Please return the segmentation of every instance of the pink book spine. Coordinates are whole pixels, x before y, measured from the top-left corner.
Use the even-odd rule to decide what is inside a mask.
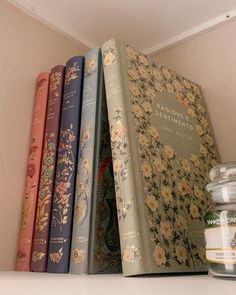
[[[30,271],[31,254],[33,235],[35,215],[40,174],[42,151],[47,104],[49,80],[49,73],[40,73],[36,82],[36,90],[32,124],[31,130],[30,145],[28,160],[27,170],[23,200],[23,203],[21,220],[19,237],[15,270],[20,271]]]

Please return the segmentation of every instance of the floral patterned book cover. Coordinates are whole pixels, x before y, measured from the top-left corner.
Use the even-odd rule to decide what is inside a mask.
[[[37,199],[37,204],[34,228],[34,234],[31,264],[31,271],[42,272],[46,272],[47,260],[48,238],[49,234],[51,211],[52,197],[53,193],[55,172],[56,161],[58,141],[59,125],[60,122],[61,106],[64,78],[64,66],[58,65],[51,70],[49,82],[49,92],[44,137],[44,142],[42,158],[42,163],[39,188]]]
[[[75,188],[75,182],[77,163],[77,159],[78,141],[80,129],[81,109],[82,101],[83,83],[84,57],[80,56],[76,56],[67,61],[65,73],[63,98],[62,103],[61,117],[59,138],[55,181],[52,208],[51,219],[49,243],[47,269],[47,272],[64,273],[68,273],[69,267],[70,254],[73,211]]]
[[[75,274],[88,273],[92,271],[89,265],[93,255],[93,251],[91,249],[91,240],[93,240],[94,230],[95,224],[92,222],[94,213],[93,211],[96,206],[97,194],[94,190],[98,171],[97,164],[99,156],[99,152],[100,142],[99,138],[100,134],[101,118],[102,94],[102,86],[103,78],[101,56],[100,48],[94,48],[87,53],[85,57],[84,83],[83,92],[83,102],[82,107],[80,141],[78,156],[78,163],[75,200],[74,209],[74,214],[72,240],[70,267],[70,272]]]
[[[208,174],[210,170],[219,161],[203,97],[199,85],[164,67],[128,45],[112,38],[102,46],[103,61],[110,131],[118,217],[121,247],[122,267],[125,276],[156,273],[168,273],[201,272],[207,270],[205,257],[203,216],[210,205],[210,198],[204,188],[209,181]]]
[[[15,270],[20,271],[29,271],[30,269],[32,245],[36,206],[40,175],[41,161],[43,146],[43,141],[48,95],[49,77],[49,73],[40,73],[36,82],[36,90],[34,107],[30,141],[30,146],[25,184],[22,212],[18,245]]]

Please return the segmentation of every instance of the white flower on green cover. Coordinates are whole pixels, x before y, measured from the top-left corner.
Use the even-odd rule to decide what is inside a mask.
[[[90,169],[90,163],[88,159],[86,158],[85,157],[82,161],[82,164],[85,169],[88,170]]]
[[[157,266],[161,266],[166,264],[167,260],[166,258],[166,254],[164,248],[159,245],[156,245],[153,254],[154,260],[157,265]]]
[[[165,90],[164,86],[159,82],[157,80],[154,84],[154,87],[156,91],[160,92],[160,93],[165,91]]]
[[[122,143],[124,140],[124,135],[125,135],[127,131],[125,127],[122,123],[121,120],[117,120],[113,125],[112,127],[111,134],[111,141],[115,143],[115,142],[120,143]]]
[[[190,172],[191,166],[188,160],[187,159],[183,159],[182,161],[181,159],[181,165],[185,172]]]
[[[186,230],[187,228],[187,221],[185,217],[181,215],[177,215],[176,220],[176,225],[179,230]]]
[[[204,195],[203,191],[200,189],[198,185],[194,185],[194,195],[199,199],[203,199],[203,195]]]
[[[150,65],[149,64],[148,58],[144,55],[143,54],[139,54],[138,57],[139,61],[146,66]]]
[[[169,239],[171,237],[173,229],[170,223],[171,222],[165,221],[161,221],[160,224],[160,230],[161,234],[166,238],[164,239]]]
[[[196,124],[195,127],[195,129],[200,136],[203,136],[205,132],[204,131],[202,127],[200,126],[202,125]]]
[[[159,136],[159,132],[158,132],[157,128],[156,128],[152,126],[148,129],[148,131],[152,138],[153,137],[155,139]]]
[[[131,68],[128,70],[128,73],[130,77],[132,80],[136,80],[139,79],[139,73],[135,70]]]
[[[129,82],[129,89],[134,96],[139,96],[140,95],[140,91],[136,83],[135,82],[131,82],[130,84]]]
[[[188,108],[187,112],[190,117],[194,118],[196,116],[195,112],[192,108]]]
[[[147,195],[145,198],[145,202],[150,209],[152,211],[156,211],[156,210],[159,206],[158,202],[154,195]]]
[[[209,126],[209,125],[206,119],[204,118],[202,118],[200,122],[202,125],[203,126],[206,128],[210,127]]]
[[[146,87],[145,94],[146,96],[152,99],[155,98],[156,94],[155,90],[151,87]]]
[[[194,92],[198,95],[200,95],[200,90],[199,86],[193,83],[192,87]]]
[[[161,190],[161,194],[164,200],[164,202],[165,202],[169,203],[173,201],[173,197],[171,188],[167,186],[163,186]]]
[[[154,69],[152,73],[154,77],[156,80],[161,81],[163,78],[161,72],[155,68]]]
[[[171,78],[172,76],[171,70],[167,69],[168,68],[163,68],[162,71],[164,76],[167,80]]]
[[[191,93],[193,92],[187,92],[186,96],[188,100],[192,103],[196,102],[195,101],[195,96]]]
[[[137,57],[137,53],[132,47],[128,46],[126,47],[126,51],[128,58],[133,59],[135,59]]]
[[[173,84],[167,83],[166,86],[167,91],[172,94],[174,94],[174,89],[172,85]]]
[[[121,169],[122,165],[122,164],[121,160],[117,159],[116,158],[113,162],[113,169],[115,173],[119,173]]]
[[[184,79],[183,82],[185,88],[190,89],[191,89],[191,85],[189,81],[188,83],[188,81]]]
[[[164,145],[163,150],[164,148],[163,152],[166,157],[170,159],[174,157],[175,153],[174,149],[169,145]]]
[[[177,188],[178,186],[178,191],[183,195],[189,194],[191,190],[189,184],[187,180],[183,178],[180,182],[179,181]]]
[[[86,256],[86,251],[82,249],[74,248],[76,249],[72,249],[72,261],[75,263],[80,263],[84,261]]]
[[[112,52],[108,52],[105,56],[103,60],[104,65],[107,66],[115,62],[116,58],[116,57],[115,53],[111,51]]]
[[[85,60],[84,72],[85,76],[92,74],[97,68],[97,57],[94,55],[92,56],[88,59]]]
[[[182,87],[179,81],[175,80],[173,83],[173,85],[175,89],[175,90],[180,92],[182,89]]]
[[[181,245],[177,245],[175,250],[177,261],[180,263],[186,263],[187,257],[187,253],[185,248],[183,248],[185,247]]]
[[[185,108],[186,107],[189,105],[189,102],[185,95],[182,95],[184,94],[180,91],[176,91],[175,94],[176,97],[178,102],[182,104]]]
[[[113,118],[112,124],[110,125],[110,129],[111,144],[113,152],[113,170],[114,170],[116,193],[117,207],[118,219],[124,221],[128,214],[128,212],[132,206],[132,200],[133,200],[132,196],[127,196],[125,193],[124,185],[123,185],[126,180],[128,176],[128,164],[129,160],[127,151],[128,145],[127,130],[123,123],[123,119],[121,115],[122,111],[121,107],[120,108],[115,109],[115,115]]]
[[[193,219],[194,218],[199,218],[200,216],[198,207],[194,204],[191,204],[190,207],[190,213]]]
[[[139,249],[133,245],[132,246],[128,245],[126,245],[124,249],[122,255],[123,253],[122,257],[122,261],[126,263],[132,263],[136,260],[141,258],[139,253]]]
[[[193,164],[198,167],[200,164],[199,158],[194,154],[191,154],[190,158]]]
[[[141,78],[146,79],[148,79],[149,75],[149,74],[145,67],[141,65],[138,67],[138,68]]]
[[[204,145],[200,144],[200,153],[206,157],[208,153],[207,149]]]
[[[152,112],[152,108],[149,102],[144,102],[142,105],[143,108],[146,113],[151,113]]]
[[[138,135],[138,140],[141,145],[143,145],[147,146],[148,144],[148,140],[146,136],[141,133]]]
[[[143,162],[141,166],[141,170],[142,170],[144,176],[147,177],[151,177],[152,175],[152,169],[150,165],[146,162]]]
[[[205,113],[205,109],[204,108],[201,104],[197,104],[197,110],[201,112],[201,113]]]
[[[163,172],[166,168],[164,163],[163,162],[160,158],[156,158],[158,159],[154,159],[154,165],[159,173]]]
[[[141,107],[137,104],[135,104],[134,106],[133,104],[132,110],[136,117],[142,117],[143,115],[143,111]]]

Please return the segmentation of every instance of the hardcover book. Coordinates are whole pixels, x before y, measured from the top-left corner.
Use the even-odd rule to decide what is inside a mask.
[[[77,56],[72,58],[67,62],[66,67],[63,96],[61,118],[56,171],[52,210],[49,245],[47,269],[48,272],[67,273],[69,270],[69,265],[70,251],[73,210],[77,161],[77,151],[79,134],[82,97],[84,61],[84,57],[80,56]]]
[[[75,203],[74,208],[74,214],[70,271],[72,273],[87,273],[92,270],[87,267],[94,254],[91,250],[91,239],[94,234],[94,229],[96,226],[96,222],[92,222],[93,216],[96,212],[97,190],[97,184],[99,155],[100,150],[100,133],[102,104],[102,100],[104,95],[103,88],[103,76],[100,49],[96,48],[88,52],[85,57],[85,63],[83,96],[82,115],[81,123],[80,144],[79,149]],[[100,260],[107,264],[108,260],[100,256]],[[105,168],[109,167],[109,162],[107,166],[103,168],[105,173]],[[109,254],[104,252],[104,256]],[[104,195],[100,194],[101,199]],[[106,213],[110,214],[109,209]],[[119,248],[119,243],[117,238],[118,246]],[[102,249],[100,249],[102,255]],[[111,188],[113,183],[112,181]]]
[[[39,190],[37,200],[37,205],[34,229],[34,237],[32,253],[31,267],[31,271],[44,272],[46,271],[47,261],[48,239],[50,225],[51,209],[52,199],[54,184],[55,169],[57,152],[58,138],[60,118],[63,87],[64,79],[64,66],[58,65],[51,69],[49,85],[49,93],[44,138],[44,142],[40,180]]]
[[[102,45],[102,50],[111,141],[114,174],[122,258],[122,268],[125,276],[156,273],[199,272],[207,270],[205,257],[204,240],[204,228],[203,215],[210,205],[210,198],[205,191],[205,186],[209,181],[208,174],[211,168],[216,164],[218,159],[207,113],[200,87],[195,83],[164,67],[128,45],[113,39]]]
[[[120,245],[118,224],[116,203],[115,194],[114,176],[112,162],[110,137],[108,119],[106,100],[105,92],[104,90],[102,98],[102,108],[99,117],[101,122],[96,132],[97,136],[97,142],[99,143],[98,152],[98,158],[95,164],[95,178],[93,190],[93,196],[94,200],[92,204],[91,225],[89,247],[90,256],[88,262],[88,272],[93,274],[96,273],[116,273],[121,272],[121,260]]]
[[[30,147],[28,159],[27,171],[25,183],[23,204],[18,245],[17,256],[16,261],[15,270],[20,271],[29,271],[30,269],[31,255],[34,225],[37,198],[40,174],[41,160],[43,145],[44,130],[46,114],[48,92],[49,78],[49,73],[40,73],[36,82],[36,90],[34,107],[30,141]]]

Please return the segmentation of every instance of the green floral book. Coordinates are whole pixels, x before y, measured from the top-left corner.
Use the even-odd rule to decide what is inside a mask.
[[[112,166],[110,139],[106,105],[101,50],[98,48],[94,48],[85,55],[85,63],[81,128],[78,155],[78,162],[74,211],[70,267],[70,272],[74,274],[91,273],[112,273],[121,271],[120,250],[119,235],[116,208],[114,182]]]
[[[206,271],[206,266],[203,229],[204,229],[203,216],[210,205],[210,198],[205,191],[205,187],[208,182],[208,172],[217,162],[218,158],[203,98],[200,87],[196,84],[157,63],[129,46],[116,40],[111,39],[102,46],[102,51],[111,139],[112,152],[121,247],[123,272],[125,276],[156,273],[177,273]]]

